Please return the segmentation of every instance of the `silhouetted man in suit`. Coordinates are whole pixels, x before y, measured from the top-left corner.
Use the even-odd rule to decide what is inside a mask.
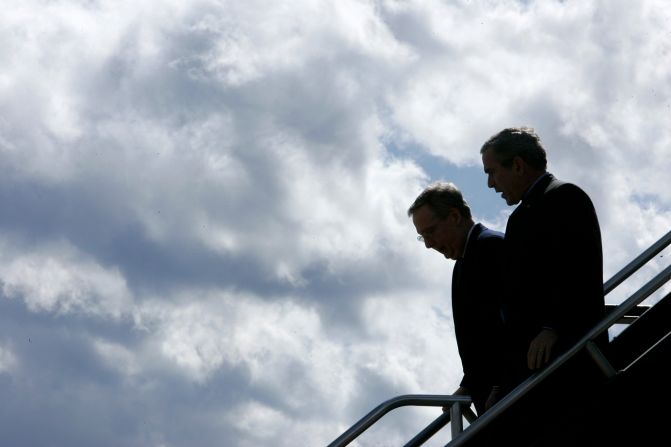
[[[506,292],[502,307],[505,327],[511,338],[511,381],[508,387],[513,387],[537,369],[542,367],[574,344],[602,319],[605,313],[603,289],[602,252],[600,229],[594,206],[586,193],[575,185],[560,181],[547,171],[546,151],[532,128],[508,128],[491,137],[481,148],[483,166],[488,178],[488,186],[499,192],[508,205],[518,205],[509,218],[505,232],[506,254]]]
[[[470,394],[479,416],[497,400],[502,362],[500,345],[502,324],[497,296],[500,292],[500,254],[503,247],[503,235],[473,221],[470,209],[459,190],[452,183],[436,183],[425,189],[408,210],[418,234],[418,238],[428,248],[436,250],[447,258],[456,260],[452,278],[452,307],[456,338],[464,375],[459,387],[454,394]]]
[[[499,192],[508,205],[518,205],[507,221],[505,237],[505,286],[501,306],[506,338],[506,371],[502,385],[502,394],[507,393],[537,370],[543,367],[573,345],[601,320],[605,313],[602,266],[602,250],[600,229],[594,206],[585,192],[575,185],[560,181],[547,171],[546,152],[537,134],[531,128],[507,128],[491,137],[481,148],[483,166],[488,178],[488,186]],[[559,435],[570,431],[570,417],[586,418],[591,416],[585,402],[579,416],[574,396],[587,397],[600,374],[583,352],[562,368],[562,374],[554,374],[516,403],[513,411],[496,420],[503,429],[496,432],[497,442],[522,444],[547,437],[550,432],[559,440]],[[607,343],[607,333],[598,342]]]

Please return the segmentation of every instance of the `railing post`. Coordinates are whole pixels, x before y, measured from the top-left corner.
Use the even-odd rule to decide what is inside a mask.
[[[463,431],[463,421],[461,411],[461,405],[459,402],[455,402],[450,406],[451,420],[451,425],[452,437],[455,437]]]
[[[613,378],[617,373],[617,371],[608,360],[602,352],[591,339],[586,343],[585,347],[587,351],[591,357],[607,378]]]

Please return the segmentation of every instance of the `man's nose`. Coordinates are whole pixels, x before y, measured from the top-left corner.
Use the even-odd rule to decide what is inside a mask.
[[[493,188],[495,187],[495,183],[493,178],[492,176],[488,176],[488,179],[487,183],[489,188]]]
[[[432,248],[433,247],[433,243],[430,238],[424,238],[425,247],[428,249]]]

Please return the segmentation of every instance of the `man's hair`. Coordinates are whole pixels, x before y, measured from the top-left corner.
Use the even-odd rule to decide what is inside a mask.
[[[411,217],[421,206],[428,205],[431,210],[437,218],[441,219],[446,218],[452,209],[457,209],[464,218],[471,219],[471,211],[461,192],[453,183],[447,182],[437,182],[428,186],[415,200],[408,210],[408,216]]]
[[[481,154],[488,150],[492,150],[494,155],[499,163],[503,166],[509,168],[512,164],[514,157],[518,156],[530,166],[543,171],[547,169],[547,163],[546,152],[539,137],[531,127],[520,127],[518,128],[506,128],[495,135],[485,142],[480,151]]]

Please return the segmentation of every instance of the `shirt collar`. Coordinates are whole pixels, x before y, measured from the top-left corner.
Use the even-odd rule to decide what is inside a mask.
[[[526,191],[522,198],[522,202],[526,199],[529,194],[540,181],[546,177],[550,175],[550,173],[546,171],[545,173],[538,177]]]
[[[476,226],[476,224],[475,224],[473,225],[472,225],[467,235],[467,237],[465,243],[463,252],[460,258],[461,259],[463,259],[465,256],[470,239],[471,235],[473,231]]]

